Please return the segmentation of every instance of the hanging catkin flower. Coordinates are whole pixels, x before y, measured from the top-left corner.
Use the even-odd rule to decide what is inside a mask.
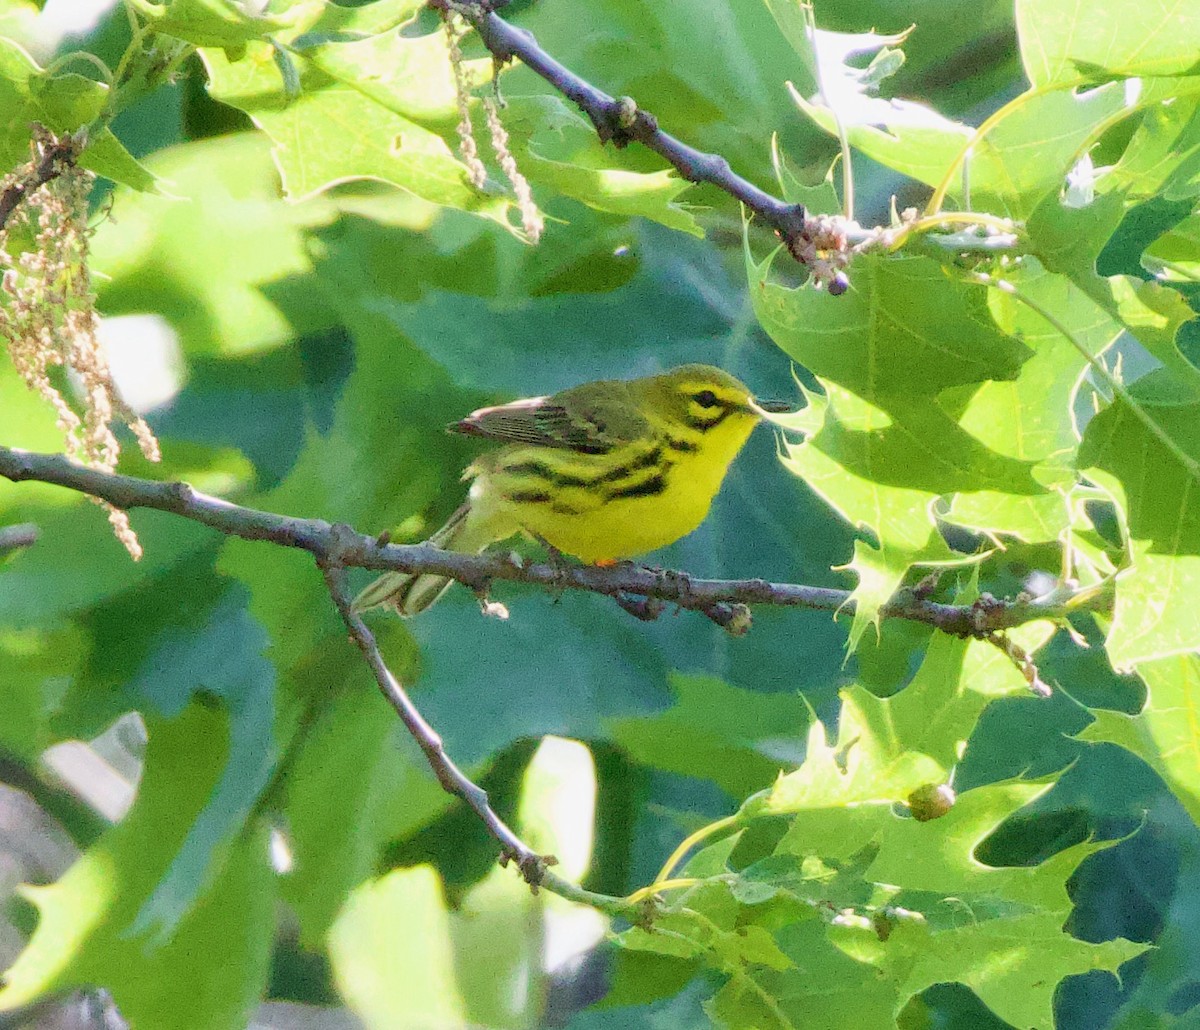
[[[471,85],[462,54],[461,41],[468,28],[452,0],[446,0],[441,10],[450,62],[453,70],[459,119],[456,127],[460,153],[467,168],[470,181],[481,190],[487,182],[487,171],[480,158],[470,113]],[[529,183],[520,170],[509,146],[509,137],[500,117],[500,103],[497,91],[495,96],[483,98],[483,104],[493,152],[513,189],[527,240],[537,243],[544,229],[544,219],[533,198]]]
[[[467,167],[470,180],[475,187],[481,189],[486,182],[487,172],[479,157],[469,110],[470,87],[461,50],[460,41],[465,32],[459,15],[451,10],[442,10],[442,17],[451,66],[454,74],[459,121],[456,127],[462,158]]]
[[[16,369],[29,387],[40,394],[54,409],[68,456],[81,464],[111,472],[116,468],[120,445],[112,430],[113,421],[120,420],[131,429],[144,455],[151,461],[160,461],[159,445],[148,425],[124,404],[112,379],[106,356],[97,337],[97,318],[88,265],[89,233],[87,226],[88,200],[94,176],[65,159],[55,178],[26,190],[0,233],[0,265],[3,269],[3,294],[0,298],[0,330]],[[32,142],[33,160],[7,177],[0,187],[36,182],[35,173],[51,148],[64,152],[64,142],[38,126]],[[95,501],[107,510],[116,535],[135,560],[141,557],[141,548],[125,512],[99,500]],[[66,368],[78,377],[82,418],[50,379],[54,367]],[[14,257],[7,249],[13,229],[28,231],[33,243]]]
[[[520,171],[516,161],[509,148],[508,134],[500,118],[498,105],[495,97],[485,97],[483,101],[493,149],[500,164],[514,190],[524,229],[530,241],[537,244],[544,229],[544,219],[534,200],[528,181]]]

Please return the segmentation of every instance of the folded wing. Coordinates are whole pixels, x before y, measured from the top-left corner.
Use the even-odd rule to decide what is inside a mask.
[[[523,443],[569,450],[589,454],[604,454],[621,445],[650,435],[653,431],[627,395],[625,382],[587,384],[585,388],[575,388],[550,397],[536,397],[478,410],[447,428],[451,431],[492,439],[506,443]]]

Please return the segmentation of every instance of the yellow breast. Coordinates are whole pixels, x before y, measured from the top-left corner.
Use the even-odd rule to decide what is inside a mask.
[[[617,448],[606,454],[578,454],[541,447],[511,446],[485,456],[473,470],[472,506],[498,524],[515,524],[564,552],[587,562],[634,557],[670,544],[697,528],[704,519],[732,461],[749,436],[756,419],[732,418],[707,433],[673,431]]]

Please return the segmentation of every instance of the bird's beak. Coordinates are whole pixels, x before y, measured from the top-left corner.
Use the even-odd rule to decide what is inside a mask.
[[[754,400],[753,405],[765,412],[775,414],[791,413],[793,410],[793,406],[790,402],[778,400]]]

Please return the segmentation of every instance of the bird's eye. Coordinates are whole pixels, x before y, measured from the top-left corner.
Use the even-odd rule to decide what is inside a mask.
[[[705,408],[712,408],[720,406],[721,402],[711,390],[702,390],[694,395],[694,400],[701,406]]]

